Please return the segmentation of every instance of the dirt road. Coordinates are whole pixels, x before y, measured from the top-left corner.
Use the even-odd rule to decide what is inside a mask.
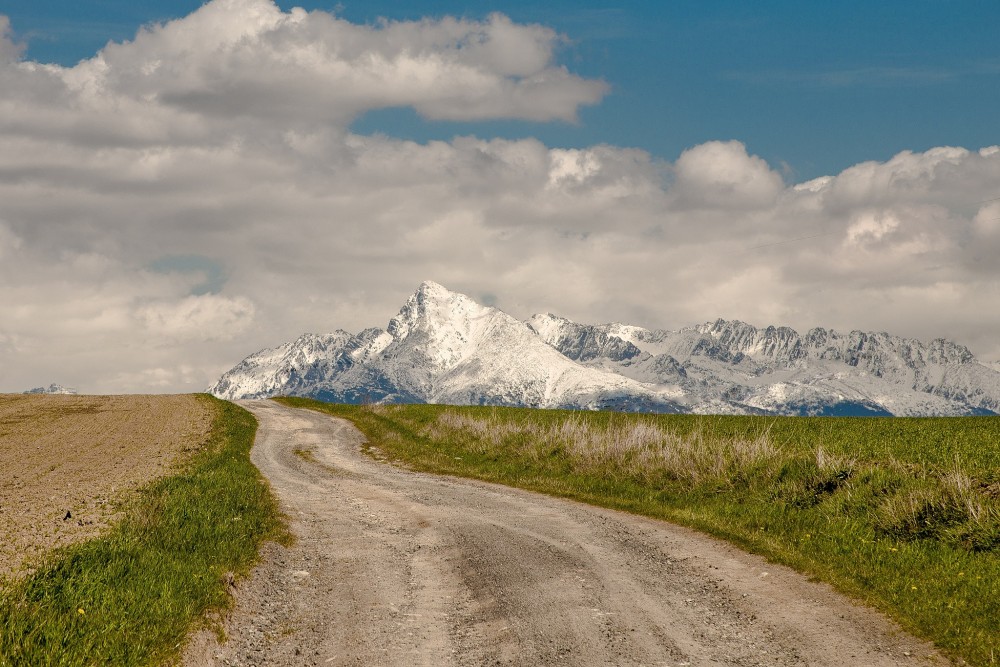
[[[246,402],[261,422],[253,457],[281,499],[299,539],[292,549],[273,548],[251,580],[238,593],[239,606],[227,629],[229,641],[221,647],[205,635],[190,646],[186,664],[267,665],[853,665],[944,664],[927,645],[906,636],[876,613],[854,607],[827,588],[707,537],[668,524],[493,485],[403,471],[360,455],[361,434],[349,423],[268,402]]]

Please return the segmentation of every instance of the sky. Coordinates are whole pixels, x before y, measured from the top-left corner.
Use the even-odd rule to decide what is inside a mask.
[[[763,0],[759,2],[415,2],[127,1],[0,0],[0,393],[60,382],[88,393],[199,392],[246,355],[306,333],[383,326],[423,280],[434,280],[522,318],[546,311],[589,323],[616,321],[671,330],[723,317],[756,324],[883,331],[924,340],[945,337],[966,345],[984,361],[1000,360],[1000,50],[995,35],[1000,3],[956,0],[814,3]]]

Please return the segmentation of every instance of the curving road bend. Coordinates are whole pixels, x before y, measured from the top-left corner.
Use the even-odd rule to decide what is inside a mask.
[[[270,546],[260,567],[237,591],[237,608],[227,623],[227,641],[221,646],[206,632],[191,642],[183,660],[187,665],[701,665],[909,665],[946,664],[928,644],[909,637],[880,615],[854,605],[825,586],[715,540],[674,525],[495,485],[412,472],[374,461],[359,452],[363,437],[349,422],[267,401],[242,402],[261,422],[251,458],[268,479],[290,517],[298,540],[290,549]]]

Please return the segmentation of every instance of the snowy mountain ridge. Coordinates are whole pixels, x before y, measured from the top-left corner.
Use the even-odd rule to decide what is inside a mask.
[[[802,335],[787,327],[757,328],[743,322],[720,320],[676,331],[650,330],[617,324],[582,325],[548,314],[534,316],[527,322],[545,341],[584,364],[595,365],[649,382],[676,381],[690,393],[706,399],[720,399],[771,412],[818,414],[841,413],[856,414],[960,414],[1000,411],[1000,369],[978,363],[967,348],[941,338],[928,343],[881,333],[854,331],[847,334],[817,327]],[[603,336],[629,345],[625,358],[605,352],[610,343],[596,343]]]
[[[254,353],[222,376],[209,392],[227,399],[296,395],[337,402],[419,402],[671,412],[796,414],[943,415],[1000,413],[1000,367],[978,363],[968,348],[940,338],[928,343],[881,333],[854,331],[847,334],[817,327],[802,335],[787,327],[757,328],[739,321],[719,320],[675,331],[653,330],[622,324],[586,325],[550,314],[534,315],[525,322],[432,282],[425,282],[409,298],[385,329],[305,335],[276,348]]]
[[[67,387],[59,384],[54,383],[46,387],[38,387],[22,392],[24,394],[42,394],[65,395],[75,395],[78,393],[76,389]]]
[[[577,364],[537,337],[527,325],[497,309],[481,305],[466,296],[448,290],[435,283],[425,282],[407,301],[385,330],[369,329],[355,336],[342,331],[327,335],[309,334],[275,349],[258,351],[229,371],[208,391],[224,399],[257,398],[283,394],[354,403],[365,401],[516,405],[543,407],[603,408],[621,407],[671,412],[684,411],[674,400],[683,394],[677,387],[649,385]]]

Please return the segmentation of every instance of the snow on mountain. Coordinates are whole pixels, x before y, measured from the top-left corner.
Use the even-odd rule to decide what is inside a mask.
[[[23,392],[23,394],[50,394],[75,395],[78,393],[76,389],[65,387],[65,386],[53,383],[46,387],[38,387]]]
[[[579,365],[542,341],[523,323],[497,309],[483,305],[432,282],[425,282],[407,301],[385,330],[370,329],[355,336],[342,331],[327,335],[307,335],[285,345],[253,354],[227,373],[208,391],[223,398],[256,398],[282,394],[308,396],[333,401],[359,402],[363,400],[463,404],[521,405],[539,407],[618,408],[675,412],[685,409],[675,401],[684,395],[677,387],[647,385],[623,376]]]
[[[364,348],[363,339],[364,333],[355,336],[342,330],[329,334],[305,334],[293,341],[276,348],[263,350],[247,358],[228,372],[210,389],[211,393],[224,398],[258,398],[305,389],[340,370],[348,369],[353,365],[354,353]]]
[[[978,363],[966,347],[939,338],[927,344],[887,334],[853,331],[847,334],[816,327],[802,336],[788,327],[757,328],[743,322],[720,320],[675,331],[654,331],[619,324],[581,325],[549,314],[533,316],[528,322],[544,341],[583,363],[649,382],[676,381],[693,398],[692,411],[718,411],[722,400],[734,408],[791,414],[851,414],[942,415],[1000,412],[1000,373],[997,368]],[[607,338],[629,346],[629,355],[621,355]]]
[[[719,320],[675,331],[653,330],[622,324],[587,325],[549,314],[534,315],[526,323],[432,282],[424,282],[383,329],[368,329],[359,333],[306,334],[287,344],[251,355],[221,377],[209,391],[226,399],[295,395],[339,402],[418,402],[616,409],[667,412],[794,414],[904,415],[953,415],[1000,412],[1000,367],[979,363],[967,348],[941,338],[928,343],[881,333],[813,329],[802,335],[787,327],[758,328],[739,321]]]
[[[676,359],[664,351],[666,347],[648,330],[619,324],[597,325],[584,325],[550,314],[539,314],[531,317],[527,322],[529,328],[544,341],[571,359],[585,365],[620,374],[642,382],[654,384],[671,383],[682,383],[687,377],[686,372]]]

